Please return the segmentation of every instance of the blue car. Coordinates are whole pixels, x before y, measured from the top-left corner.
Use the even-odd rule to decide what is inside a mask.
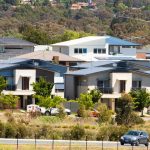
[[[149,137],[148,133],[147,133],[144,131],[130,130],[132,131],[129,131],[125,134],[122,136],[121,135],[120,142],[121,145],[127,144],[131,144],[133,146],[134,145],[139,146],[139,144],[145,144],[143,145],[148,146],[149,142]]]

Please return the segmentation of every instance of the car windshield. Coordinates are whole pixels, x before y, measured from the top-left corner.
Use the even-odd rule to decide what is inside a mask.
[[[139,132],[135,131],[130,131],[126,133],[126,135],[130,135],[137,136],[139,135]]]

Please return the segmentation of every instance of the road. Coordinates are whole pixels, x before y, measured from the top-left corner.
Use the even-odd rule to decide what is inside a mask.
[[[53,140],[48,140],[38,139],[35,141],[35,139],[19,139],[18,142],[19,145],[29,144],[33,144],[31,145],[35,144],[36,141],[37,146],[38,145],[51,145],[53,142]],[[105,141],[103,141],[103,145],[106,149],[107,148],[117,147],[117,145],[118,143],[118,147],[132,147],[130,145],[122,146],[121,146],[119,142]],[[8,145],[8,144],[12,145],[16,145],[17,144],[17,140],[16,139],[12,139],[0,138],[0,144]],[[70,144],[70,140],[56,140],[55,139],[54,144],[59,145],[66,146]],[[87,145],[94,146],[99,146],[101,147],[102,145],[102,141],[89,141],[88,140]],[[84,146],[86,145],[86,142],[84,141],[78,141],[72,140],[71,143],[71,145],[75,145]],[[142,148],[142,149],[146,149],[147,148],[143,145],[138,146]]]

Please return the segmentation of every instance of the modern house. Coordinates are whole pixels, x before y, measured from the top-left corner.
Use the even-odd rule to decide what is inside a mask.
[[[88,92],[90,90],[94,89],[98,89],[103,93],[101,101],[107,104],[107,105],[110,109],[115,110],[115,105],[117,105],[117,99],[121,97],[121,93],[125,92],[128,93],[131,89],[146,88],[149,92],[150,90],[150,62],[145,60],[127,60],[125,61],[99,61],[92,65],[87,64],[76,66],[79,70],[73,72],[69,72],[65,74],[65,97],[68,99],[75,99],[79,97],[80,93]]]
[[[34,46],[37,45],[31,42],[28,42],[28,41],[15,38],[5,37],[1,37],[0,40],[0,60],[2,60],[3,58],[3,60],[14,57],[20,55],[32,52],[34,51]]]
[[[62,42],[50,45],[52,46],[52,50],[58,52],[74,57],[85,61],[95,61],[101,59],[107,59],[111,58],[120,59],[121,57],[126,59],[127,58],[136,58],[136,47],[141,45],[136,43],[135,43],[110,36],[88,36],[90,37],[85,37],[77,39],[64,42]]]
[[[35,103],[35,99],[31,96],[36,93],[33,91],[33,88],[32,83],[38,81],[40,77],[44,77],[46,80],[51,82],[54,83],[54,87],[52,93],[52,95],[62,95],[64,90],[64,82],[59,83],[58,81],[63,79],[63,74],[67,71],[67,67],[60,65],[41,60],[27,59],[9,59],[11,60],[1,61],[0,62],[0,76],[2,76],[6,79],[7,83],[8,84],[6,88],[2,93],[6,95],[10,94],[19,96],[20,98],[20,108],[24,108],[25,109],[27,104]],[[57,81],[56,79],[57,77]]]

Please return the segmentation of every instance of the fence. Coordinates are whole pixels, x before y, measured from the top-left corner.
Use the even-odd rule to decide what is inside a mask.
[[[148,146],[147,147],[142,145],[138,146],[133,146],[129,145],[125,146],[120,145],[120,144],[119,140],[115,142],[107,141],[88,141],[88,137],[86,135],[85,140],[79,141],[70,139],[68,140],[55,140],[54,137],[50,140],[46,140],[38,139],[37,138],[36,134],[34,139],[21,139],[17,138],[19,137],[17,133],[16,139],[0,139],[0,144],[8,145],[8,144],[16,146],[15,150],[16,149],[18,150],[22,149],[22,146],[27,145],[32,145],[32,150],[38,150],[36,149],[44,150],[48,149],[53,150],[66,150],[64,149],[71,150],[91,150],[150,150]],[[41,147],[44,146],[43,148]]]

